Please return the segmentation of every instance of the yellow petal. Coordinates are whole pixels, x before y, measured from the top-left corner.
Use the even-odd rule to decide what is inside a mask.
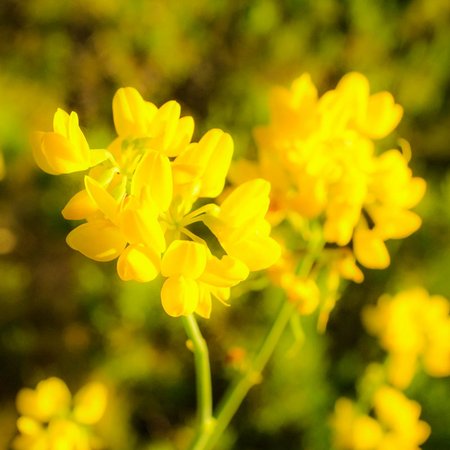
[[[423,197],[426,191],[426,181],[422,178],[416,177],[411,178],[407,187],[407,191],[405,194],[405,198],[402,206],[409,209],[415,207],[420,201]]]
[[[355,256],[358,262],[364,266],[371,269],[383,269],[389,266],[390,262],[390,259],[388,251],[382,239],[372,230],[366,229],[360,227],[355,230],[353,240],[353,244]]]
[[[226,306],[230,305],[226,302],[229,300],[230,296],[230,288],[226,287],[216,287],[209,285],[208,287],[211,294],[213,296]]]
[[[206,285],[202,283],[198,283],[199,291],[199,301],[197,306],[194,312],[202,317],[206,318],[210,318],[211,311],[212,307],[211,293],[209,289]]]
[[[153,119],[149,128],[149,135],[154,136],[155,138],[152,144],[154,147],[162,151],[165,151],[171,147],[172,142],[176,139],[175,134],[177,130],[180,117],[181,107],[176,101],[172,100],[162,105],[157,111]]]
[[[123,281],[134,280],[140,282],[148,282],[156,278],[159,272],[159,255],[151,249],[141,244],[139,245],[131,245],[126,248],[119,257],[117,264],[117,270],[120,277]]]
[[[420,217],[412,211],[406,210],[400,210],[392,208],[383,208],[381,207],[370,211],[370,214],[375,223],[377,232],[382,239],[401,239],[409,236],[420,228],[422,221]]]
[[[172,172],[171,166],[168,157],[154,150],[148,150],[138,164],[132,179],[131,194],[139,197],[141,192],[144,187],[148,187],[149,193],[159,207],[161,211],[166,211],[169,207],[172,200],[172,191],[173,187]]]
[[[82,190],[74,195],[68,202],[62,211],[63,217],[68,220],[80,220],[85,219],[98,211],[98,207],[96,203],[90,197],[86,190]]]
[[[17,423],[17,427],[19,432],[25,435],[32,436],[36,435],[43,431],[42,426],[40,422],[30,417],[26,416],[18,417]]]
[[[165,151],[165,154],[170,157],[175,157],[180,154],[191,141],[194,130],[194,119],[190,116],[180,117],[172,140]]]
[[[230,165],[233,152],[233,142],[231,136],[218,129],[211,129],[201,139],[198,144],[189,145],[176,159],[175,165],[199,167],[196,175],[201,178],[201,188],[198,195],[204,197],[217,197],[222,191],[224,186],[226,175]]]
[[[80,252],[89,258],[98,261],[110,261],[118,257],[122,252],[126,246],[127,242],[123,235],[118,228],[107,221],[101,220],[98,220],[86,223],[79,226],[70,232],[66,239],[66,241],[70,247]]]
[[[89,164],[90,164],[90,151],[89,146],[85,137],[79,126],[78,116],[75,112],[71,112],[69,116],[67,128],[67,134],[63,136],[65,136],[71,143],[76,148],[79,155],[79,159]]]
[[[337,91],[344,93],[347,108],[350,110],[357,125],[359,125],[366,120],[367,108],[369,97],[370,88],[368,80],[365,76],[357,72],[350,72],[342,77],[337,86]]]
[[[100,211],[104,214],[106,218],[114,222],[117,220],[117,214],[119,205],[114,198],[102,185],[92,178],[86,175],[85,180],[85,184],[86,190],[88,194],[91,199],[97,206]]]
[[[161,264],[161,272],[164,277],[171,277],[177,275],[183,275],[192,279],[198,278],[205,270],[207,258],[207,248],[202,244],[191,241],[174,240],[170,245],[163,256]]]
[[[69,115],[68,113],[60,108],[57,108],[57,110],[54,115],[53,120],[53,131],[63,136],[68,137],[68,133]]]
[[[42,140],[45,133],[41,132],[36,132],[31,135],[31,142],[32,150],[35,161],[40,169],[47,173],[54,175],[60,174],[60,172],[56,171],[49,163],[46,156],[43,151],[42,144]]]
[[[118,135],[126,137],[129,136],[141,136],[147,134],[149,125],[155,114],[157,109],[154,105],[144,101],[138,91],[131,87],[126,87],[118,90],[114,96],[113,101],[113,115],[115,127]]]
[[[89,425],[96,423],[101,419],[105,411],[107,402],[108,392],[106,388],[102,383],[96,382],[92,382],[82,387],[74,397],[74,410],[73,412],[75,420],[81,423]]]
[[[198,143],[201,148],[208,147],[210,155],[207,162],[202,180],[199,196],[204,197],[217,197],[223,190],[227,173],[229,169],[233,153],[234,147],[233,141],[230,135],[217,129],[210,130]],[[205,139],[206,143],[202,144]]]
[[[265,180],[260,178],[248,181],[239,186],[231,192],[221,205],[219,216],[223,221],[236,228],[246,225],[250,222],[264,217],[268,209],[270,201],[269,202],[270,184]]]
[[[231,287],[246,279],[249,273],[248,267],[238,259],[226,255],[219,259],[214,256],[209,258],[204,272],[199,279],[204,283],[218,287]]]
[[[163,308],[167,314],[173,317],[177,317],[183,315],[190,315],[196,308],[199,301],[199,292],[198,283],[193,279],[182,276],[174,276],[167,279],[164,283],[161,290],[161,299]]]
[[[221,244],[229,255],[240,260],[248,267],[250,271],[262,270],[267,268],[274,264],[280,257],[281,251],[279,244],[274,240],[267,236],[256,234],[250,236],[246,236],[245,239],[239,240],[221,241]]]
[[[138,244],[143,243],[154,250],[155,252],[160,253],[165,250],[166,243],[163,231],[157,217],[157,209],[150,199],[145,199],[141,202],[129,202],[120,215],[120,222],[121,228],[128,241],[133,244]]]
[[[56,133],[44,133],[41,138],[41,148],[42,154],[53,171],[54,173],[61,174],[71,173],[88,169],[90,166],[89,156],[86,160],[77,147],[66,138]]]
[[[26,389],[22,389],[18,394],[16,401],[17,408],[20,414],[45,422],[49,420],[53,415],[66,413],[70,405],[71,395],[65,383],[61,380],[55,377],[51,377],[38,383],[36,390]]]
[[[388,92],[381,92],[370,96],[368,104],[366,122],[363,127],[368,136],[375,139],[379,139],[385,137],[395,129],[399,123],[403,115],[403,109],[400,105],[396,104],[392,95]]]

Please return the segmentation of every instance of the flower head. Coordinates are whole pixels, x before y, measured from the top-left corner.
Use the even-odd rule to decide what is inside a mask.
[[[279,245],[269,236],[270,226],[264,217],[268,209],[270,186],[265,180],[255,180],[238,187],[219,205],[210,201],[222,193],[233,152],[232,136],[218,129],[209,130],[198,142],[191,142],[194,126],[192,117],[180,117],[181,106],[175,101],[169,101],[159,108],[143,99],[134,88],[120,88],[113,98],[113,114],[117,137],[100,155],[104,156],[93,163],[87,143],[77,127],[78,147],[67,133],[62,137],[71,157],[80,159],[77,170],[89,170],[84,179],[84,188],[69,200],[62,212],[65,219],[86,221],[69,233],[67,240],[69,246],[96,261],[117,261],[117,272],[123,280],[151,281],[160,274],[166,278],[162,288],[161,297],[163,308],[171,316],[187,315],[195,312],[205,317],[210,316],[212,296],[225,303],[229,298],[231,287],[245,279],[251,271],[267,268],[279,257]],[[42,137],[35,155],[38,164],[45,170],[57,166],[46,155],[46,148]],[[195,231],[201,223],[210,229],[220,245],[213,249]],[[68,164],[60,170],[46,170],[51,173],[68,173],[74,168]],[[55,143],[53,155],[63,150]],[[56,126],[54,133],[65,133]]]
[[[410,211],[420,201],[425,191],[425,180],[413,176],[408,164],[409,150],[407,143],[403,142],[403,152],[393,149],[380,154],[376,150],[376,140],[386,137],[396,128],[404,111],[389,92],[370,93],[369,82],[362,74],[353,72],[344,76],[335,88],[320,96],[309,75],[305,74],[294,81],[290,89],[278,87],[273,90],[270,103],[271,120],[269,124],[255,129],[255,136],[258,147],[258,162],[240,161],[232,168],[231,179],[236,183],[260,177],[271,182],[271,210],[268,216],[275,225],[286,219],[297,229],[298,224],[313,221],[321,223],[324,241],[334,250],[335,246],[352,250],[357,261],[365,267],[380,269],[389,266],[390,258],[384,241],[407,237],[421,226],[420,216]],[[343,270],[341,276],[361,280],[360,274]]]
[[[15,450],[26,450],[35,449],[43,450],[64,449],[71,450],[81,449],[88,450],[93,448],[94,439],[90,427],[98,422],[102,417],[106,408],[107,396],[107,390],[103,384],[96,382],[89,383],[80,389],[73,399],[69,390],[64,382],[58,378],[52,377],[38,383],[36,389],[23,388],[18,394],[16,401],[18,411],[21,415],[16,423],[20,434],[14,440],[12,445]]]
[[[373,418],[367,414],[352,401],[346,398],[341,398],[336,402],[335,409],[331,422],[333,433],[334,448],[341,450],[419,450],[419,445],[426,441],[430,433],[430,426],[423,421],[419,420],[421,409],[418,403],[409,399],[401,392],[391,387],[384,385],[376,390],[371,401],[371,408],[373,408]]]
[[[403,389],[409,385],[416,371],[418,360],[421,359],[426,372],[433,376],[450,376],[450,302],[444,297],[435,295],[431,296],[423,289],[416,288],[401,292],[393,297],[385,295],[380,298],[377,305],[366,309],[363,316],[367,329],[378,338],[382,347],[389,353],[388,368],[388,374],[391,383]]]

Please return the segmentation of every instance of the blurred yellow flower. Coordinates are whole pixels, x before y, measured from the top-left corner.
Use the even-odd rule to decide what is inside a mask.
[[[336,402],[335,409],[331,422],[333,433],[333,445],[336,450],[420,450],[419,446],[426,441],[430,434],[430,426],[419,419],[421,409],[418,403],[407,398],[400,391],[388,386],[381,386],[374,394],[371,406],[374,412],[374,418],[367,415],[352,401],[346,398],[341,398]]]
[[[98,447],[98,440],[93,437],[90,426],[98,422],[105,412],[107,400],[107,390],[103,384],[96,382],[88,383],[77,393],[73,399],[65,383],[58,378],[53,377],[39,382],[35,390],[24,388],[18,393],[16,401],[18,413],[22,415],[17,421],[17,427],[20,434],[13,440],[12,447],[17,450],[89,450]]]
[[[232,136],[218,129],[209,130],[197,143],[191,143],[194,126],[193,117],[180,117],[181,107],[176,101],[169,101],[159,108],[144,100],[133,87],[118,89],[113,100],[113,117],[118,137],[105,150],[96,152],[99,156],[94,164],[88,145],[79,129],[76,113],[69,115],[58,110],[53,133],[43,133],[34,151],[38,166],[51,173],[67,173],[71,171],[90,169],[84,180],[84,188],[69,200],[62,212],[67,220],[86,220],[67,235],[68,246],[97,261],[117,261],[117,272],[122,280],[151,281],[160,274],[166,278],[161,291],[161,299],[164,310],[171,316],[189,315],[194,312],[205,317],[210,316],[212,296],[225,303],[230,295],[230,288],[245,279],[249,272],[266,268],[276,261],[280,252],[279,246],[269,235],[271,227],[265,217],[269,206],[270,184],[262,179],[253,180],[238,187],[219,205],[208,201],[222,193],[233,152]],[[205,240],[192,231],[191,226],[202,221],[215,235],[222,247],[215,256]],[[47,139],[59,140],[52,147],[52,152],[47,152]],[[64,151],[64,162],[57,167]]]
[[[298,221],[320,220],[324,239],[329,245],[352,249],[355,258],[362,266],[381,270],[391,263],[385,240],[398,239],[408,236],[421,226],[421,218],[409,210],[420,201],[425,191],[424,179],[412,177],[406,156],[398,150],[390,150],[379,155],[375,151],[375,139],[384,138],[394,130],[402,116],[403,110],[388,92],[370,94],[369,82],[362,74],[353,72],[344,76],[335,88],[320,96],[307,73],[292,82],[291,90],[279,87],[273,89],[270,101],[271,122],[254,130],[258,149],[258,162],[240,160],[232,167],[230,179],[235,183],[261,177],[271,182],[271,210],[268,217],[274,225],[287,218],[295,228]],[[362,274],[348,265],[339,272],[342,277],[361,282]]]
[[[382,347],[389,353],[388,366],[388,374],[390,382],[401,389],[409,385],[416,371],[418,359],[421,358],[425,371],[432,376],[450,376],[450,303],[446,298],[436,295],[430,296],[423,288],[417,288],[404,291],[395,296],[383,295],[378,301],[376,306],[367,308],[363,313],[363,318],[368,331],[377,336]]]

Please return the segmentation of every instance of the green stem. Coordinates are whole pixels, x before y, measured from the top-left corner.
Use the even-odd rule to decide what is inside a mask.
[[[223,432],[227,427],[251,388],[261,381],[262,372],[273,353],[294,311],[295,307],[292,303],[288,302],[283,294],[279,309],[275,319],[251,365],[231,387],[225,395],[218,407],[215,424],[203,436],[199,436],[198,445],[194,450],[212,450],[220,438]],[[296,275],[303,277],[309,276],[312,268],[323,246],[323,240],[315,238],[310,241],[309,250],[297,267],[295,271]]]
[[[202,446],[197,448],[203,450],[212,449],[228,425],[246,396],[250,389],[261,381],[261,374],[272,354],[293,312],[294,306],[283,298],[282,302],[275,321],[266,336],[258,352],[251,365],[248,369],[231,387],[218,407],[218,412],[215,427],[211,430],[210,435],[205,438]]]
[[[295,309],[295,305],[289,303],[283,294],[279,309],[275,319],[250,366],[235,382],[229,389],[218,406],[216,420],[212,416],[211,409],[208,410],[207,419],[200,410],[200,419],[201,425],[197,434],[188,450],[209,450],[213,449],[235,414],[251,388],[261,381],[263,371],[274,351]],[[314,238],[310,243],[309,250],[295,270],[296,275],[303,277],[308,277],[315,262],[323,246],[323,240]],[[198,399],[199,407],[205,402],[202,392],[205,388],[205,374],[201,374],[202,367],[196,352],[196,360]],[[209,367],[206,344],[200,334],[202,343],[206,350],[206,362],[209,376]],[[209,402],[211,401],[210,388],[210,378],[208,378],[209,388]],[[194,320],[192,316],[188,316],[185,321]],[[195,343],[186,327],[188,334],[196,347]]]
[[[209,434],[209,430],[213,426],[212,407],[212,399],[211,378],[209,358],[208,348],[199,328],[194,315],[186,316],[182,317],[184,327],[193,347],[196,373],[198,428],[198,437]],[[201,448],[196,444],[197,438],[194,441],[191,447],[192,450]]]

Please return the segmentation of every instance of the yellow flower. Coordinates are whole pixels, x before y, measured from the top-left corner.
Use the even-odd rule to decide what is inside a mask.
[[[76,172],[85,170],[107,158],[107,152],[100,150],[90,150],[89,146],[84,135],[79,126],[77,113],[71,111],[70,115],[61,109],[58,109],[54,116],[53,126],[54,132],[39,132],[34,135],[32,139],[33,152],[36,162],[41,169],[50,174],[60,174]]]
[[[35,390],[24,388],[18,393],[16,402],[18,411],[21,415],[17,422],[17,427],[20,434],[15,438],[12,445],[15,450],[43,450],[66,449],[89,450],[94,447],[91,444],[93,438],[89,427],[99,421],[102,417],[106,408],[107,396],[107,390],[103,384],[96,382],[89,383],[80,389],[73,399],[65,383],[58,378],[54,377],[39,382]]]
[[[409,153],[408,143],[402,141],[403,151],[389,150],[380,154],[375,151],[375,140],[386,137],[396,128],[403,114],[403,109],[387,91],[371,94],[368,79],[360,73],[353,72],[344,76],[335,88],[320,96],[309,75],[305,74],[293,81],[290,89],[278,87],[273,90],[270,101],[271,120],[268,125],[255,129],[255,137],[258,148],[258,161],[238,161],[230,173],[233,184],[262,177],[270,182],[273,213],[268,216],[274,226],[287,219],[298,232],[297,224],[313,220],[322,224],[323,238],[327,243],[352,250],[358,263],[368,268],[383,269],[391,263],[385,240],[406,238],[421,226],[420,216],[410,211],[421,199],[425,191],[425,182],[422,178],[413,177],[404,153]],[[362,276],[354,271],[346,277],[360,280]]]
[[[367,330],[379,338],[381,346],[389,353],[388,366],[388,373],[391,383],[403,389],[409,385],[416,371],[418,359],[421,358],[426,372],[433,376],[450,376],[450,341],[448,337],[450,333],[450,302],[442,296],[430,296],[425,290],[417,288],[402,292],[393,297],[385,295],[380,298],[376,307],[369,307],[363,312],[363,317]]]
[[[380,448],[395,448],[400,450],[405,449],[418,449],[420,444],[426,441],[430,434],[430,428],[428,424],[419,420],[421,408],[417,402],[407,399],[403,393],[391,387],[383,386],[375,392],[373,401],[376,415],[378,419],[388,431],[384,437]]]
[[[194,125],[192,117],[180,117],[180,105],[174,101],[168,102],[159,108],[147,101],[133,88],[123,88],[118,90],[113,99],[113,118],[118,137],[108,146],[107,157],[95,164],[80,164],[80,169],[90,169],[84,180],[84,188],[69,200],[62,212],[65,219],[85,221],[70,232],[66,239],[69,246],[96,261],[117,261],[117,270],[121,279],[149,282],[161,274],[165,279],[161,293],[162,306],[170,316],[188,315],[194,312],[205,317],[210,316],[212,296],[224,303],[230,298],[230,288],[246,278],[249,272],[266,268],[279,257],[279,245],[269,237],[270,226],[265,217],[268,209],[270,185],[264,180],[252,181],[237,189],[219,206],[211,201],[222,193],[233,152],[232,136],[218,129],[209,130],[198,142],[191,142]],[[216,236],[222,247],[211,250],[204,239],[194,233],[192,225],[203,222]]]
[[[195,242],[177,240],[172,242],[170,246],[165,253],[161,262],[161,274],[168,278],[164,283],[161,293],[162,304],[166,312],[172,316],[188,315],[194,311],[204,317],[209,317],[211,310],[211,294],[224,303],[229,297],[229,288],[247,278],[249,272],[247,266],[237,259],[226,255],[219,259],[209,253],[206,246]]]
[[[420,450],[419,446],[430,436],[430,428],[428,424],[419,420],[421,408],[417,402],[408,399],[400,391],[388,386],[382,386],[375,391],[370,406],[374,407],[374,417],[369,416],[360,411],[355,403],[345,398],[340,398],[336,403],[334,413],[331,420],[331,425],[333,432],[333,442],[336,450]]]
[[[379,449],[378,445],[381,441],[383,436],[383,431],[381,426],[378,421],[360,412],[352,401],[346,398],[339,398],[335,405],[335,410],[331,420],[331,425],[333,433],[333,444],[336,449],[343,450],[372,450]]]

